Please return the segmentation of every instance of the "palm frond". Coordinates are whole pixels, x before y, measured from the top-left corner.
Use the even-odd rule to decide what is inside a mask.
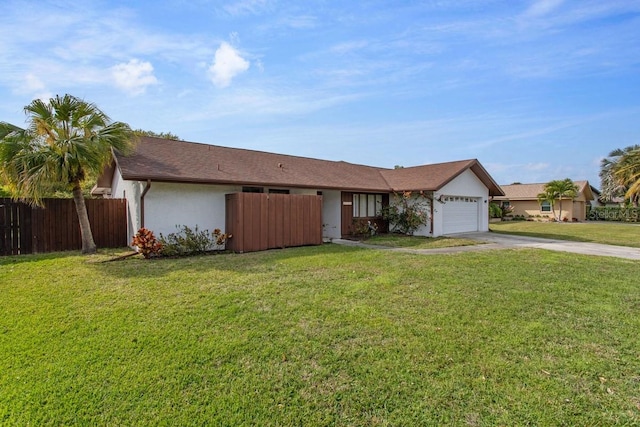
[[[28,125],[25,130],[5,122],[0,123],[0,164],[3,176],[20,197],[33,199],[37,202],[53,188],[59,189],[61,185],[65,190],[83,181],[89,173],[99,173],[111,159],[112,150],[128,153],[135,138],[128,125],[118,122],[112,123],[107,115],[100,110],[97,106],[70,95],[52,97],[48,102],[37,99],[23,109],[28,116]]]

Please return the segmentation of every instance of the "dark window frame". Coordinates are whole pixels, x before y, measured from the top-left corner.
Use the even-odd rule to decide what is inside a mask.
[[[242,188],[242,192],[245,193],[264,193],[264,187],[248,186],[243,186]]]
[[[375,218],[381,215],[380,214],[383,206],[383,193],[352,193],[352,210],[353,218]],[[364,215],[361,214],[364,207]],[[362,201],[363,196],[366,200]]]
[[[540,211],[546,213],[548,213],[552,212],[552,206],[550,202],[548,201],[542,201],[540,204]]]

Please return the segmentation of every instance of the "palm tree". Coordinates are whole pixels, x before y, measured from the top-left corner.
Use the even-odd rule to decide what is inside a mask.
[[[610,201],[616,197],[626,197],[625,194],[629,189],[629,185],[620,177],[621,173],[617,178],[616,172],[624,158],[634,152],[640,149],[640,145],[634,145],[621,149],[617,149],[610,152],[608,156],[601,161],[601,169],[600,173],[601,183],[601,199],[605,201]]]
[[[41,205],[43,196],[61,185],[72,191],[80,226],[82,242],[82,254],[96,253],[96,248],[89,222],[81,186],[88,173],[99,173],[111,159],[112,150],[127,152],[133,147],[133,135],[128,125],[120,122],[113,122],[97,106],[70,95],[52,97],[48,102],[37,99],[24,108],[28,126],[24,129],[5,122],[0,122],[0,172],[7,183],[13,197],[23,199],[34,205]]]
[[[547,192],[546,188],[544,192],[538,194],[537,197],[539,204],[541,204],[544,202],[549,202],[550,206],[551,206],[552,214],[554,219],[556,218],[555,211],[555,204],[556,194],[548,191]]]
[[[621,156],[612,173],[613,177],[618,183],[626,188],[624,196],[628,200],[635,206],[637,206],[640,195],[640,147],[628,152]]]
[[[550,201],[555,218],[554,202],[557,198],[560,203],[559,215],[557,218],[558,222],[562,220],[562,199],[570,199],[572,200],[577,196],[578,188],[571,179],[567,178],[563,180],[553,180],[545,184],[543,193],[538,194],[538,201]]]

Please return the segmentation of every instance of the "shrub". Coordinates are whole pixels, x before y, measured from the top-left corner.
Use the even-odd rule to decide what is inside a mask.
[[[207,230],[199,230],[197,225],[193,229],[183,224],[183,226],[176,226],[178,232],[169,234],[166,237],[160,234],[160,240],[163,246],[162,256],[178,256],[202,253],[222,248],[231,235],[223,233],[219,229],[215,229],[212,234]]]
[[[137,233],[134,237],[131,243],[132,246],[136,246],[138,248],[138,252],[142,254],[145,259],[148,259],[154,256],[158,256],[163,248],[163,244],[157,240],[152,231],[145,228],[140,228]]]
[[[496,203],[490,203],[489,206],[489,212],[490,218],[502,218],[503,214],[503,209]]]
[[[397,231],[404,234],[411,235],[420,227],[426,225],[429,220],[429,202],[426,195],[420,192],[416,198],[412,198],[412,192],[407,191],[402,193],[395,193],[395,203],[389,205],[382,208],[381,215],[384,220],[388,221],[393,231]]]
[[[625,207],[603,206],[601,207],[595,207],[590,210],[588,218],[589,220],[608,221],[640,222],[640,207]]]
[[[378,227],[376,223],[369,220],[364,219],[360,218],[354,218],[352,222],[353,226],[352,231],[353,229],[353,235],[358,236],[363,236],[376,235]]]
[[[514,206],[511,205],[507,206],[503,205],[501,206],[502,212],[502,216],[503,218],[512,216],[514,210]]]

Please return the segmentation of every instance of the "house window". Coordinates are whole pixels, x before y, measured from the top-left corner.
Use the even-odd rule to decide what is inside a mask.
[[[510,206],[510,201],[504,201],[502,202],[502,206],[503,210],[505,208],[509,208]]]
[[[289,190],[287,189],[270,189],[267,191],[271,194],[289,194]]]
[[[262,187],[256,187],[244,186],[246,187],[242,187],[242,192],[247,193],[262,193],[264,192],[264,188]]]
[[[353,194],[353,218],[360,218],[375,217],[380,215],[382,207],[382,194]]]
[[[540,212],[551,212],[551,203],[548,201],[543,201],[540,206],[541,206],[540,210],[542,211]]]

